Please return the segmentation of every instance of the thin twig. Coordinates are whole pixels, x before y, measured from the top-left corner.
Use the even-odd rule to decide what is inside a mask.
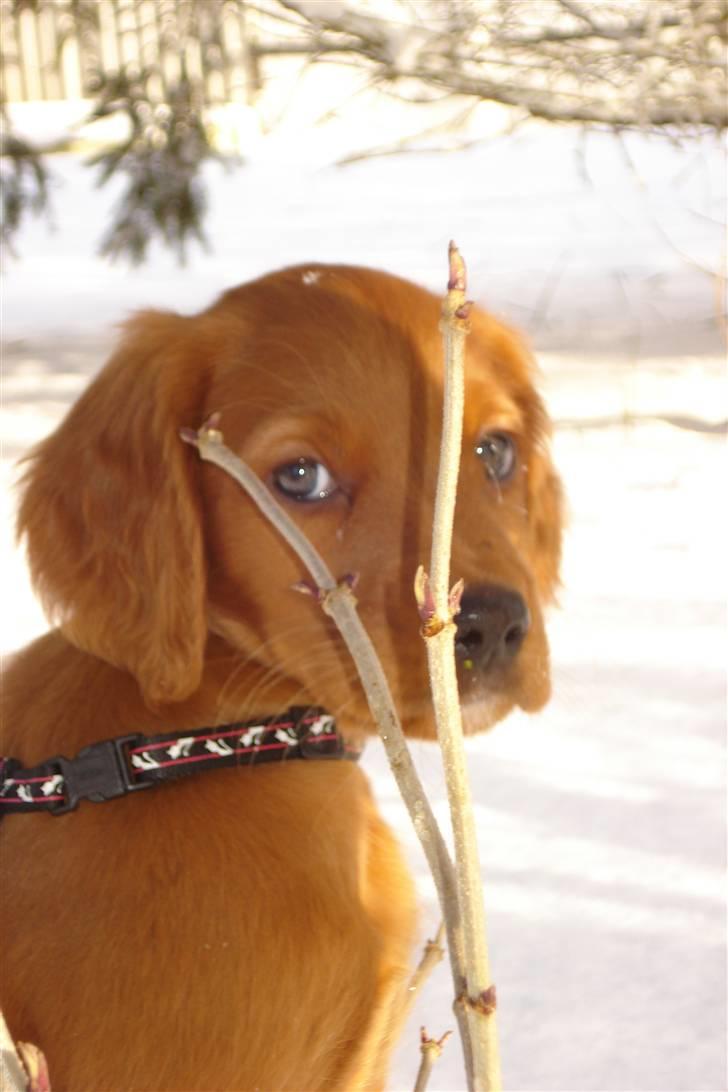
[[[493,1092],[500,1088],[500,1072],[495,1017],[495,996],[490,976],[479,860],[471,794],[466,765],[454,648],[456,627],[453,619],[459,608],[462,583],[449,589],[452,528],[461,450],[464,391],[464,349],[470,305],[466,300],[466,268],[454,243],[450,244],[450,275],[441,326],[444,338],[446,362],[442,434],[429,579],[420,569],[415,590],[423,622],[438,738],[442,750],[455,848],[457,895],[464,933],[467,989],[456,998],[456,1010],[463,1008],[469,1026],[472,1049],[472,1070],[468,1069],[469,1088],[476,1092]]]
[[[471,306],[465,298],[466,276],[464,263],[455,245],[451,241],[449,249],[449,271],[448,290],[443,306],[442,330],[444,339],[445,359],[443,422],[431,552],[430,579],[436,612],[443,621],[450,619],[449,596],[449,580],[452,534],[462,438],[464,399],[464,345],[468,330],[468,314]]]
[[[421,1060],[413,1092],[425,1092],[435,1061],[441,1056],[445,1043],[452,1033],[447,1031],[439,1040],[430,1039],[424,1026],[420,1034],[421,1042],[420,1046]]]
[[[443,945],[445,933],[445,924],[441,922],[434,938],[427,940],[420,960],[407,985],[401,1004],[393,1017],[392,1027],[390,1029],[390,1037],[393,1042],[397,1041],[406,1022],[425,983],[436,966],[444,958],[445,952]]]
[[[434,938],[427,941],[420,961],[410,980],[407,989],[409,1001],[407,1012],[435,966],[443,959],[444,955],[443,943],[445,930],[443,921],[441,922]]]

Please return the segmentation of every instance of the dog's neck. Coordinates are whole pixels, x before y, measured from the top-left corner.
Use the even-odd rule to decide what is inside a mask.
[[[148,772],[154,764],[145,754],[145,744],[157,748],[197,744],[207,762],[208,740],[216,740],[215,729],[222,726],[216,754],[224,767],[233,737],[242,736],[235,744],[233,765],[258,764],[278,758],[354,757],[362,747],[364,732],[340,733],[333,719],[296,681],[270,671],[215,636],[208,643],[201,684],[183,701],[156,706],[146,703],[134,676],[78,649],[57,630],[36,643],[36,653],[48,671],[44,697],[57,712],[52,732],[44,731],[42,739],[35,739],[35,722],[14,725],[4,741],[5,753],[19,769],[31,772],[34,783],[46,776],[49,784],[60,772],[50,760],[62,755],[76,764],[66,763],[69,786],[77,779],[80,799],[84,798],[83,783],[100,782],[92,799],[109,799],[115,796],[118,745],[124,748],[122,771],[144,758],[146,764],[138,777],[153,781],[169,775]],[[77,714],[72,719],[63,717],[62,696],[73,697]],[[246,730],[273,721],[264,738]],[[200,761],[199,754],[190,752],[184,762]],[[286,754],[272,754],[273,749],[284,747]]]
[[[19,705],[17,715],[3,723],[4,746],[31,762],[44,760],[50,749],[55,753],[75,753],[96,741],[132,731],[153,734],[180,728],[194,728],[275,715],[293,705],[323,705],[321,698],[304,691],[296,680],[274,673],[216,636],[209,639],[200,686],[185,700],[157,705],[147,703],[134,676],[73,645],[60,630],[52,630],[16,656],[17,672],[22,673],[24,660],[32,655],[40,702],[49,715],[38,716],[28,705]],[[74,710],[72,717],[66,714],[69,707]]]
[[[156,736],[129,734],[98,741],[72,756],[60,755],[49,756],[44,762],[28,767],[15,755],[0,756],[0,817],[27,812],[48,812],[58,816],[74,810],[82,800],[101,803],[173,782],[191,774],[214,774],[225,769],[257,768],[264,764],[317,760],[358,759],[361,750],[346,745],[332,716],[321,708],[299,707],[289,709],[271,718],[257,718],[252,722],[237,722],[214,727],[176,729]]]
[[[320,697],[304,688],[297,679],[258,661],[249,654],[236,649],[222,637],[211,634],[206,647],[204,667],[200,686],[189,698],[170,707],[170,711],[177,709],[184,717],[199,715],[205,712],[221,722],[231,719],[248,719],[252,716],[276,714],[282,709],[297,705],[323,705]]]

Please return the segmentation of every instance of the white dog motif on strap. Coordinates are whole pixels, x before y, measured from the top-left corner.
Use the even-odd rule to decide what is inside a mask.
[[[193,736],[179,739],[167,749],[167,753],[171,759],[177,759],[181,757],[189,757],[191,749],[195,741]]]
[[[159,762],[150,755],[148,751],[131,754],[131,761],[134,768],[141,770],[155,770],[160,768]]]
[[[244,734],[240,736],[239,742],[242,747],[256,747],[262,743],[266,732],[266,725],[250,727]]]
[[[300,740],[294,726],[290,726],[286,727],[280,727],[275,730],[275,739],[290,746],[296,745]]]
[[[226,742],[220,740],[208,739],[205,744],[205,749],[212,753],[222,756],[232,755],[234,752],[233,748]]]

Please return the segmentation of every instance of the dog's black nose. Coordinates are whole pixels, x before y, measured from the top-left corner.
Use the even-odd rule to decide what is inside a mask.
[[[530,617],[527,605],[520,594],[510,589],[494,585],[478,585],[466,589],[463,595],[459,612],[455,619],[456,625],[455,647],[457,660],[469,669],[482,673],[494,666],[507,664],[518,652],[530,627]]]

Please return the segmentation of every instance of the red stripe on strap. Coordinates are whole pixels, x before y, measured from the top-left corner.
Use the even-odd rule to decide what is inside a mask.
[[[164,762],[158,763],[153,767],[143,768],[134,767],[135,777],[145,773],[153,773],[157,770],[172,767],[178,765],[230,757],[234,754],[243,754],[254,753],[276,749],[283,749],[296,745],[281,742],[243,748],[234,748],[231,752],[223,754],[210,753],[203,755],[189,756]],[[312,737],[317,741],[328,741],[337,738],[336,732]],[[141,753],[135,750],[131,754]]]
[[[268,725],[255,725],[247,727],[243,726],[239,729],[222,732],[215,732],[205,735],[194,735],[186,736],[182,733],[178,736],[171,738],[166,741],[158,742],[130,750],[129,754],[137,754],[147,751],[166,748],[183,739],[192,739],[193,743],[235,736],[240,737],[250,731],[258,731],[271,732],[279,728],[289,728],[293,726],[292,720]]]
[[[13,784],[27,784],[39,782],[46,782],[52,780],[53,778],[62,775],[56,774],[48,774],[44,776],[29,778],[19,778],[9,777],[5,780],[15,783]]]

